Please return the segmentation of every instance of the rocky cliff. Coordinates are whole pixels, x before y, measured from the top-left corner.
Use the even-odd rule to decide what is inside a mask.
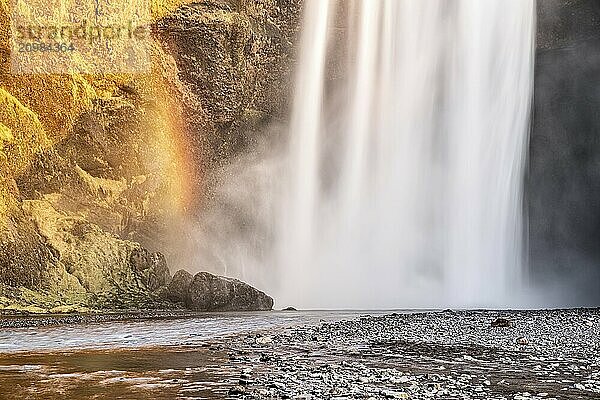
[[[12,75],[9,70],[9,1],[0,0],[0,310],[65,311],[92,308],[162,307],[190,303],[189,291],[171,283],[170,271],[179,270],[187,256],[180,224],[194,217],[218,179],[211,171],[224,165],[240,151],[255,145],[269,124],[286,115],[301,0],[153,0],[152,72],[144,75]],[[567,281],[567,301],[576,304],[598,302],[600,239],[599,117],[600,101],[600,6],[597,0],[542,0],[538,2],[538,24],[534,113],[527,189],[532,273],[534,280]],[[186,291],[183,297],[164,296],[168,286]]]
[[[14,75],[9,72],[8,19],[10,12],[7,0],[0,0],[0,310],[42,311],[173,306],[164,292],[171,279],[169,269],[179,269],[177,263],[166,264],[171,258],[176,260],[178,223],[193,216],[203,192],[210,190],[210,170],[250,143],[262,126],[284,110],[298,17],[297,2],[285,0],[208,0],[185,4],[180,1],[153,2],[153,42],[151,48],[152,72],[144,75]]]
[[[539,0],[538,5],[538,42],[536,59],[534,121],[531,135],[529,176],[527,186],[532,274],[536,281],[544,281],[558,287],[557,296],[565,304],[598,304],[600,278],[600,163],[600,2],[596,0]]]

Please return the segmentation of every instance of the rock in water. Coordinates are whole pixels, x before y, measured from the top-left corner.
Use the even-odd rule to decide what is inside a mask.
[[[216,276],[206,272],[201,272],[196,274],[189,287],[185,303],[188,308],[198,311],[254,311],[271,310],[273,306],[273,299],[264,293],[247,284],[235,279]]]

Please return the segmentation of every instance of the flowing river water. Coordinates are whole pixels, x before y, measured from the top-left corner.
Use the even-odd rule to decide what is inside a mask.
[[[48,326],[32,326],[43,320],[25,320],[29,327],[11,328],[7,326],[24,321],[0,319],[0,344],[0,399],[275,399],[395,399],[556,400],[597,399],[600,394],[600,318],[598,310],[494,311],[445,311],[423,312],[282,312],[185,316]]]
[[[228,338],[255,331],[274,331],[300,325],[304,326],[357,318],[363,314],[378,315],[384,312],[332,311],[275,312],[204,314],[179,318],[162,318],[37,326],[35,317],[29,321],[31,326],[0,329],[0,399],[53,399],[63,398],[80,399],[97,398],[116,399],[152,398],[157,399],[188,398],[224,398],[228,391],[223,388],[235,378],[231,363],[233,355],[227,351]],[[5,326],[16,320],[4,320]]]

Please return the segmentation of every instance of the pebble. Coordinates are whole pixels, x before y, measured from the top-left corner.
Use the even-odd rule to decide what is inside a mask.
[[[265,345],[273,342],[272,338],[269,336],[263,336],[256,339],[256,343],[260,345]]]
[[[573,396],[584,391],[594,398],[595,393],[600,394],[600,321],[597,310],[568,310],[564,311],[525,311],[503,312],[506,317],[500,317],[494,311],[462,311],[410,314],[396,313],[385,316],[362,316],[358,319],[338,322],[321,322],[314,326],[300,326],[254,337],[253,343],[263,346],[269,344],[269,355],[247,346],[242,336],[231,344],[249,352],[256,351],[255,360],[261,359],[262,364],[240,365],[241,369],[252,367],[252,379],[242,397],[261,399],[266,398],[355,399],[420,399],[547,400],[565,397],[568,392]],[[510,329],[489,329],[490,322],[501,318],[508,320]],[[593,323],[595,329],[589,329],[588,322]]]

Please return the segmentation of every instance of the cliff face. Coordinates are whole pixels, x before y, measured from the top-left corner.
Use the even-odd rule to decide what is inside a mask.
[[[9,73],[8,0],[0,0],[0,310],[65,311],[84,308],[164,306],[161,293],[169,278],[165,260],[176,260],[169,266],[178,270],[178,245],[183,239],[177,223],[193,217],[199,198],[211,196],[212,169],[227,163],[231,157],[256,142],[266,126],[287,112],[301,0],[243,0],[153,1],[152,73],[138,76],[14,75]],[[542,0],[538,2],[538,26],[534,114],[527,188],[532,273],[536,280],[565,281],[576,296],[566,299],[574,304],[598,302],[600,247],[600,135],[600,6],[597,0]]]
[[[270,0],[202,1],[182,7],[180,1],[153,2],[154,40],[151,49],[152,73],[144,75],[95,76],[69,75],[12,75],[9,71],[8,33],[8,1],[0,0],[0,310],[63,311],[85,308],[144,307],[165,306],[162,293],[171,278],[162,252],[168,256],[178,221],[191,217],[199,191],[207,188],[202,176],[248,143],[264,123],[286,107],[280,102],[287,87],[281,83],[289,73],[298,7],[295,2]]]
[[[596,0],[539,0],[538,5],[538,44],[536,60],[534,119],[530,148],[530,163],[528,185],[531,263],[536,280],[547,280],[551,282],[562,282],[565,286],[566,301],[575,304],[596,304],[600,298],[600,268],[600,153],[600,3]]]
[[[200,1],[185,5],[158,21],[156,31],[160,40],[174,57],[180,72],[179,77],[190,90],[191,101],[186,104],[186,116],[187,126],[202,152],[200,164],[205,166],[221,162],[254,142],[262,127],[271,120],[280,116],[287,108],[287,101],[290,89],[292,61],[300,11],[300,0],[232,0],[228,1]]]
[[[161,218],[180,212],[180,190],[169,178],[178,178],[176,151],[169,146],[175,134],[166,123],[168,110],[157,99],[169,100],[169,95],[161,87],[169,87],[169,70],[157,68],[153,75],[145,77],[12,76],[4,63],[0,80],[1,87],[0,119],[4,129],[1,171],[2,183],[0,245],[0,275],[1,289],[0,306],[8,309],[57,310],[81,307],[138,306],[159,301],[153,297],[148,276],[157,266],[151,261],[136,269],[132,259],[137,252],[143,251],[137,236],[161,222]],[[157,45],[156,60],[168,59]],[[137,302],[126,302],[133,295]]]

